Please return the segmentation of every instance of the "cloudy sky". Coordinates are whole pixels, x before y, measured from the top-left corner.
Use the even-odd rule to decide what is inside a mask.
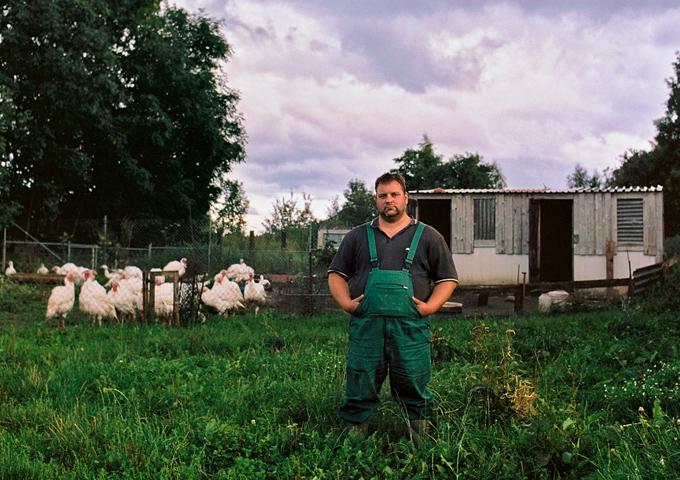
[[[241,93],[240,107],[248,135],[247,162],[233,169],[233,178],[240,180],[251,203],[248,228],[260,230],[262,219],[270,214],[273,199],[304,192],[312,196],[314,212],[322,218],[332,197],[341,195],[350,179],[359,178],[371,185],[376,176],[395,166],[393,159],[428,135],[439,153],[448,158],[457,153],[476,152],[499,165],[510,187],[566,187],[566,178],[578,162],[589,170],[619,166],[621,155],[630,148],[647,149],[655,133],[654,120],[662,116],[669,93],[665,80],[673,75],[672,64],[680,47],[680,3],[676,1],[517,1],[304,0],[170,0],[177,6],[218,19],[235,54],[225,68],[229,84]]]

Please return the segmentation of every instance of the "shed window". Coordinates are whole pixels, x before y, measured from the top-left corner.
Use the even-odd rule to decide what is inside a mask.
[[[617,199],[617,241],[620,243],[637,243],[641,244],[643,241],[643,198],[632,198],[628,199]]]
[[[491,197],[492,198],[474,198],[474,240],[495,240],[495,198]]]

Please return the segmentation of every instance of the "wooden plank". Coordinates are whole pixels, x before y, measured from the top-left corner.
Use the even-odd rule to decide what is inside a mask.
[[[615,220],[615,216],[612,209],[613,208],[612,193],[605,193],[603,196],[603,223],[605,226],[605,249],[607,242],[612,241],[614,254],[616,254]]]
[[[452,197],[451,220],[452,229],[451,244],[452,253],[464,253],[463,242],[462,238],[464,233],[463,231],[462,218],[463,213],[462,202],[462,195],[455,195]]]
[[[520,254],[522,246],[521,243],[522,238],[521,233],[521,209],[517,197],[514,197],[512,204],[512,241],[513,239],[512,248],[512,254]]]
[[[656,219],[658,227],[657,228],[658,233],[657,236],[657,241],[656,262],[662,262],[664,254],[664,198],[662,192],[658,192],[654,194],[656,201]]]
[[[540,281],[539,248],[539,232],[540,210],[540,200],[530,200],[529,207],[529,224],[530,228],[529,245],[529,277],[530,281]]]
[[[65,275],[53,274],[47,274],[43,275],[34,273],[17,273],[7,277],[13,281],[19,283],[29,283],[52,284],[62,284],[64,281]]]
[[[505,223],[505,217],[504,212],[507,195],[496,195],[496,217],[495,221],[496,227],[495,226],[496,246],[496,254],[506,254]]]
[[[630,285],[631,281],[629,278],[617,278],[613,279],[593,280],[569,282],[543,282],[531,283],[526,287],[531,291],[543,291],[558,290],[560,289],[569,291],[578,289],[599,288],[622,286],[626,286]]]
[[[656,213],[656,199],[654,194],[648,194],[643,197],[643,234],[644,254],[656,256],[657,240],[656,242],[657,228],[655,211]]]
[[[520,203],[519,207],[521,214],[520,218],[521,220],[521,226],[520,233],[521,231],[520,250],[515,253],[519,254],[528,255],[529,251],[529,202],[528,195],[523,195],[518,199]]]
[[[633,277],[635,278],[639,276],[644,275],[650,272],[656,272],[662,269],[664,264],[660,263],[659,263],[647,266],[636,269],[633,273]]]
[[[506,249],[506,253],[510,254],[514,254],[513,245],[513,220],[512,215],[514,198],[512,195],[506,200],[503,213],[504,233]]]
[[[585,210],[584,205],[584,200],[583,195],[575,195],[574,202],[574,217],[573,221],[574,223],[573,227],[576,234],[578,234],[579,240],[574,246],[574,255],[582,255],[586,254],[587,234],[587,221],[584,214]]]
[[[464,236],[464,252],[471,254],[474,250],[474,201],[471,195],[463,196],[464,204],[464,211],[465,215],[463,223],[465,235]]]
[[[610,280],[614,278],[614,253],[615,255],[614,246],[614,242],[608,239],[606,249],[606,279]],[[608,300],[613,299],[613,291],[612,287],[608,287],[606,295]]]
[[[595,249],[594,253],[597,255],[605,255],[606,253],[608,237],[607,235],[607,231],[605,203],[605,195],[600,193],[595,195]]]

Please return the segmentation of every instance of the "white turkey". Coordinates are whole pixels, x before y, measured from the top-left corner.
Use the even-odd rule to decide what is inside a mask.
[[[96,271],[86,269],[83,273],[84,281],[79,294],[79,308],[92,319],[92,325],[96,323],[101,327],[103,319],[113,319],[117,321],[118,319],[114,305],[112,301],[107,295],[106,289],[95,280]]]
[[[254,269],[245,264],[244,259],[241,258],[238,264],[234,264],[230,265],[226,272],[226,276],[231,279],[237,282],[247,282],[250,277],[254,275]]]
[[[74,263],[68,262],[61,266],[53,266],[52,271],[60,275],[66,275],[71,272],[74,276],[76,285],[81,285],[84,280],[84,273],[86,268],[75,265]]]
[[[49,271],[45,266],[44,263],[41,263],[39,267],[36,271],[37,274],[42,275],[46,275],[50,272]]]
[[[154,293],[154,310],[156,317],[156,321],[161,320],[168,325],[172,323],[172,319],[174,311],[174,302],[173,283],[163,283],[164,280],[162,276],[158,276],[155,278]]]
[[[162,269],[156,267],[149,269],[150,275],[151,273],[150,278],[152,282],[158,285],[166,282],[166,279],[164,275],[161,275],[158,273],[162,272]]]
[[[163,271],[177,271],[181,278],[184,274],[186,269],[187,259],[182,257],[179,261],[172,261],[168,263],[164,266]]]
[[[113,282],[117,282],[121,279],[123,275],[123,271],[118,269],[111,272],[106,264],[99,266],[103,271],[104,275],[108,280],[104,287],[110,287]]]
[[[204,304],[216,310],[220,315],[227,315],[239,308],[244,308],[242,301],[242,296],[239,300],[240,292],[239,288],[239,296],[233,295],[233,290],[221,288],[221,286],[216,283],[213,288],[203,287],[201,298]]]
[[[123,270],[123,277],[128,279],[131,278],[138,278],[139,280],[143,280],[143,274],[142,270],[138,267],[134,266],[126,266]]]
[[[259,282],[255,282],[253,277],[251,276],[245,286],[244,295],[245,301],[255,305],[255,316],[258,313],[260,306],[266,304],[266,288],[271,283],[260,274]]]
[[[16,274],[17,272],[15,268],[12,260],[8,261],[8,266],[4,272],[6,276],[10,276]]]
[[[137,309],[137,303],[134,292],[130,288],[128,284],[112,281],[111,286],[111,290],[108,291],[107,296],[111,301],[120,319],[121,323],[125,323],[125,320],[131,321],[134,319]]]
[[[73,274],[67,274],[64,280],[64,285],[55,287],[52,290],[48,300],[46,314],[46,322],[53,318],[58,317],[58,322],[59,328],[63,329],[65,324],[65,318],[72,309],[74,304],[75,295],[74,278]]]
[[[133,298],[133,304],[136,310],[141,312],[143,308],[143,283],[142,279],[136,278],[122,278],[118,283],[121,289],[125,289]]]

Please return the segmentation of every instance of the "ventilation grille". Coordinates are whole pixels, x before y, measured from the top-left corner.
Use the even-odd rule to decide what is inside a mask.
[[[643,243],[643,199],[639,198],[633,199],[617,199],[617,241],[620,243]]]

